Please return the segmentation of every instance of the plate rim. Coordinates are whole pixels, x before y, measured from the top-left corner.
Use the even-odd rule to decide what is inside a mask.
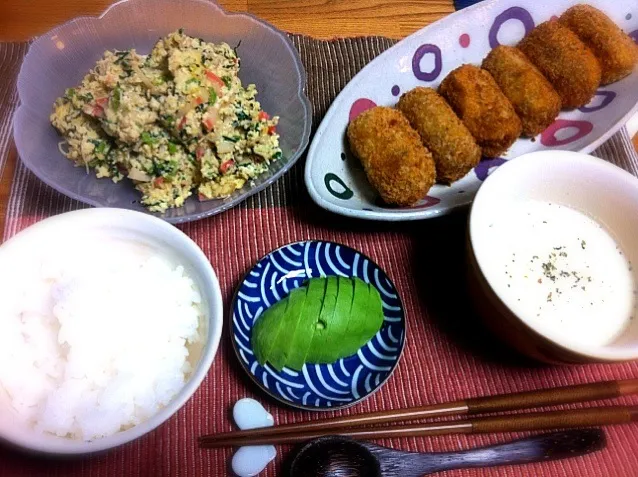
[[[423,34],[423,32],[440,22],[462,15],[467,15],[476,10],[484,9],[489,10],[502,0],[486,0],[454,12],[434,22],[429,24],[400,40],[389,48],[383,51],[364,66],[341,90],[332,102],[317,129],[309,147],[304,168],[304,182],[311,198],[319,207],[339,215],[366,220],[389,222],[396,222],[424,220],[448,214],[454,211],[467,209],[473,202],[473,196],[467,203],[444,206],[429,209],[403,212],[363,210],[341,206],[327,200],[323,196],[313,184],[311,170],[315,162],[319,140],[323,135],[343,99],[344,90],[361,75],[366,74],[371,64],[381,56],[401,47],[404,42]],[[636,103],[623,117],[594,141],[574,152],[589,154],[603,144],[610,138],[624,127],[629,119],[638,112],[638,103]],[[580,2],[577,0],[570,0],[575,4]],[[565,150],[560,148],[549,149],[550,150]],[[507,160],[515,160],[518,156]]]
[[[234,291],[228,310],[230,323],[227,328],[235,355],[241,368],[254,384],[263,392],[273,399],[278,402],[297,409],[320,413],[345,409],[356,405],[366,400],[385,386],[395,372],[402,359],[408,337],[408,324],[404,304],[397,287],[383,267],[362,252],[349,245],[330,240],[314,239],[307,239],[290,242],[273,249],[262,256],[243,274]],[[239,290],[246,279],[254,269],[257,264],[274,253],[288,246],[307,243],[310,242],[331,244],[350,249],[366,259],[384,273],[396,291],[402,312],[403,332],[403,340],[397,358],[394,362],[389,373],[373,390],[350,403],[329,407],[325,406],[321,407],[305,406],[284,399],[271,390],[263,386],[247,368],[241,358],[234,335],[234,327],[233,316]]]

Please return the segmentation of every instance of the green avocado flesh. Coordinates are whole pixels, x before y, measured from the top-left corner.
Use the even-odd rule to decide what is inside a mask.
[[[317,340],[314,340],[307,358],[307,362],[318,363],[330,363],[354,353],[345,353],[345,345],[350,341],[350,337],[346,333],[348,323],[352,318],[350,311],[352,306],[354,287],[354,280],[347,278],[339,277],[334,312],[325,316],[325,326]],[[365,319],[365,316],[360,316],[354,320],[358,320]],[[352,348],[348,345],[348,349]]]
[[[269,352],[265,357],[266,361],[270,362],[273,367],[280,372],[286,364],[291,350],[292,338],[301,314],[306,298],[306,288],[299,288],[292,291],[286,300],[290,300],[284,314],[278,313],[280,327],[275,340]],[[264,312],[264,320],[269,319],[271,307]],[[267,326],[266,320],[263,326]]]
[[[280,320],[273,326],[266,324],[264,318],[265,312],[256,321],[252,333],[253,350],[259,363],[264,363],[272,348],[272,346],[275,342],[283,320]],[[280,300],[267,310],[271,313],[279,315],[285,312],[287,305],[291,302],[288,300]]]
[[[367,284],[358,278],[327,277],[310,279],[301,287],[294,290],[286,297],[268,308],[256,322],[252,334],[252,346],[259,364],[263,365],[268,362],[279,371],[285,367],[300,371],[304,364],[332,363],[340,359],[354,354],[377,333],[383,323],[383,314],[381,297],[375,287]]]
[[[373,329],[374,324],[378,322],[371,320],[357,320],[349,319],[346,334],[349,338],[348,343],[344,344],[344,352],[348,355],[356,353],[358,349],[370,339],[370,333],[375,334],[378,329]],[[350,316],[373,316],[368,314],[368,303],[370,296],[369,285],[360,280],[355,282],[354,287],[354,294],[352,302],[352,308],[350,311]]]
[[[316,329],[315,322],[320,313],[323,302],[326,289],[326,280],[311,280],[308,283],[305,303],[291,341],[289,357],[285,365],[290,368],[298,370],[302,368]]]

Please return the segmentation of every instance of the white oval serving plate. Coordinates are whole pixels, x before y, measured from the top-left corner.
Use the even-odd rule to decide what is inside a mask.
[[[380,203],[357,160],[351,155],[344,135],[349,120],[364,110],[375,105],[395,105],[400,95],[417,86],[437,87],[449,72],[464,63],[480,64],[491,48],[499,44],[515,45],[535,26],[581,2],[577,0],[555,0],[551,2],[539,2],[535,0],[492,0],[483,2],[455,13],[411,35],[377,57],[359,72],[335,99],[317,131],[309,151],[305,169],[305,181],[311,196],[318,205],[338,214],[365,219],[395,221],[424,219],[448,213],[471,203],[482,182],[494,168],[517,156],[538,150],[559,149],[589,153],[621,128],[638,108],[638,70],[623,80],[600,88],[590,104],[577,110],[562,111],[555,123],[535,139],[518,139],[504,157],[485,159],[465,177],[450,186],[435,185],[419,203],[410,208],[390,208]],[[592,0],[587,2],[603,11],[638,43],[638,4],[633,0]]]

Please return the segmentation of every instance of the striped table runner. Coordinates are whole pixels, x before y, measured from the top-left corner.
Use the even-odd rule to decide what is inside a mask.
[[[194,239],[209,257],[221,281],[225,306],[229,305],[233,290],[247,269],[266,252],[289,242],[307,239],[327,239],[347,244],[369,255],[386,270],[398,288],[405,303],[409,332],[402,362],[383,389],[359,405],[341,412],[346,414],[439,402],[481,395],[638,376],[638,363],[560,367],[545,366],[529,362],[507,351],[482,328],[470,307],[460,279],[465,272],[464,252],[465,214],[422,222],[398,224],[359,222],[328,214],[312,204],[302,182],[303,159],[275,185],[226,213],[179,227]],[[225,333],[220,349],[206,380],[190,401],[173,418],[149,435],[104,455],[62,461],[27,456],[0,446],[0,476],[226,476],[231,450],[198,450],[196,436],[230,430],[229,409],[238,398],[249,396],[260,400],[280,423],[316,418],[316,414],[284,408],[261,393],[241,370]],[[315,128],[334,97],[361,67],[394,42],[378,37],[323,41],[292,35],[309,75],[308,93],[314,107]],[[629,477],[638,475],[638,424],[608,429],[609,444],[605,451],[577,459],[522,466],[452,472],[440,475],[536,477],[583,476]],[[5,239],[39,219],[84,206],[47,188],[22,166],[17,167],[8,206]],[[13,84],[19,63],[26,50],[26,44],[1,44],[0,55],[0,171],[7,154],[10,115],[17,103]],[[383,444],[414,451],[436,451],[466,448],[508,440],[519,435],[485,435],[386,440]],[[638,160],[626,132],[622,130],[595,153],[637,175]],[[269,477],[280,475],[281,457],[262,474]]]

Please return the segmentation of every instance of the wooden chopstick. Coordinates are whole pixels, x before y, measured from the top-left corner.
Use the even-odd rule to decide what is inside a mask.
[[[367,429],[358,429],[339,432],[340,435],[362,440],[401,437],[416,437],[455,434],[531,431],[553,429],[563,429],[628,423],[638,421],[638,406],[610,406],[591,408],[504,415],[500,416],[481,417],[464,420],[408,425],[393,424],[386,426]],[[332,434],[315,429],[315,430],[292,434],[271,435],[256,437],[255,436],[221,440],[214,442],[200,442],[200,447],[207,448],[233,446],[277,444],[293,444]]]
[[[199,441],[202,446],[217,443],[222,446],[226,442],[244,438],[256,438],[276,436],[294,433],[321,433],[320,435],[340,433],[362,426],[455,415],[472,415],[482,413],[499,412],[612,398],[638,393],[638,379],[629,379],[592,383],[508,394],[494,395],[419,407],[381,411],[372,413],[281,425],[276,427],[237,431],[199,437]]]

